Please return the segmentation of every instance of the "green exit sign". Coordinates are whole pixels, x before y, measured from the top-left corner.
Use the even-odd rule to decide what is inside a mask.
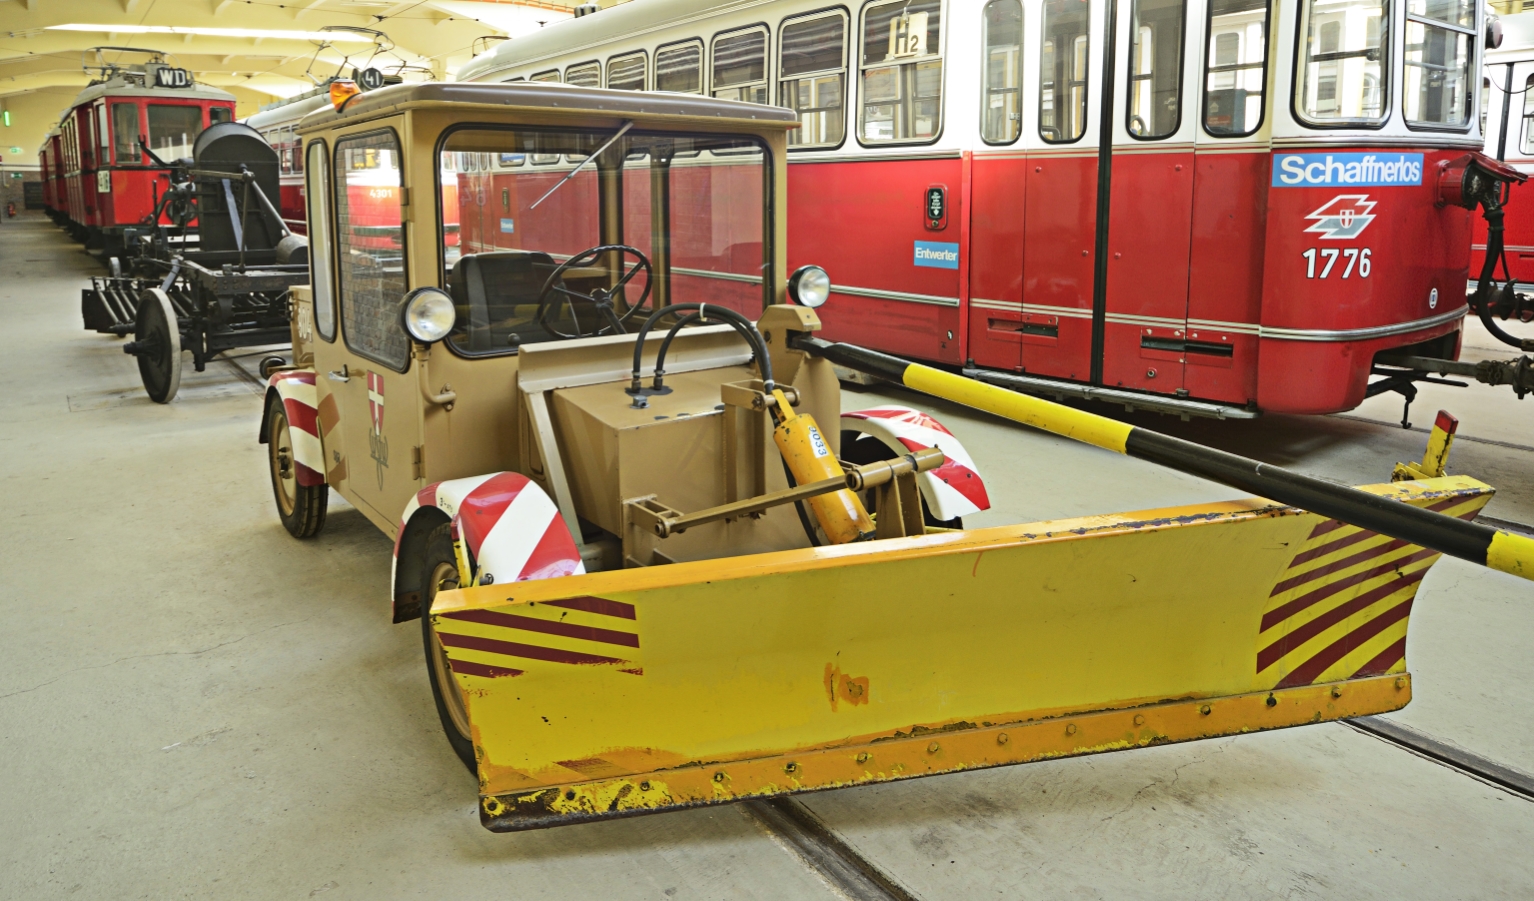
[[[20,147],[10,147],[10,153],[14,155],[19,155],[22,151]]]

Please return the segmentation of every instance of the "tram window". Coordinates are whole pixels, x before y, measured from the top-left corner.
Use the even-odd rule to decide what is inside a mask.
[[[835,146],[843,142],[845,127],[846,15],[839,10],[829,14],[785,23],[781,30],[779,77],[780,105],[797,112],[801,127],[788,133],[789,144],[794,147]]]
[[[565,71],[565,83],[572,85],[584,87],[600,87],[601,83],[600,63],[594,61],[570,66]]]
[[[1186,0],[1134,0],[1129,83],[1130,98],[1126,128],[1132,136],[1144,139],[1164,138],[1174,133],[1179,127],[1181,106],[1183,45],[1186,19]]]
[[[643,91],[646,87],[647,58],[645,53],[639,52],[623,56],[610,58],[608,62],[607,87],[622,90]]]
[[[109,164],[108,152],[111,146],[108,124],[108,111],[105,103],[101,103],[96,106],[96,121],[97,141],[99,148],[100,164],[104,166]]]
[[[325,185],[329,178],[326,148],[322,141],[313,141],[308,146],[309,163],[306,190],[308,224],[307,229],[315,326],[321,337],[332,342],[335,336],[335,319],[332,291],[330,236],[329,197]]]
[[[1526,81],[1523,91],[1523,106],[1520,141],[1520,151],[1526,155],[1534,155],[1534,75],[1530,75]]]
[[[907,142],[929,142],[937,137],[941,127],[942,56],[941,6],[938,0],[896,0],[868,5],[864,10],[861,62],[861,86],[860,137],[866,143]]]
[[[1379,123],[1386,117],[1385,90],[1389,54],[1388,25],[1390,12],[1388,0],[1306,0],[1302,8],[1302,32],[1305,37],[1294,106],[1299,118],[1312,124]]]
[[[529,80],[533,82],[560,82],[561,78],[558,70],[550,70],[534,74]]]
[[[210,124],[216,124],[233,121],[233,109],[226,107],[211,107],[209,110]]]
[[[1462,127],[1468,124],[1472,85],[1470,70],[1475,12],[1471,0],[1408,0],[1405,39],[1403,110],[1408,125]]]
[[[763,26],[746,31],[715,37],[712,51],[712,97],[762,104],[767,104],[766,63],[767,31]]]
[[[398,304],[406,289],[398,141],[392,132],[376,132],[340,140],[336,147],[337,165],[333,200],[336,207],[336,236],[341,314],[346,345],[360,355],[402,372],[408,364],[409,341],[400,324]]]
[[[1084,132],[1086,125],[1089,45],[1088,36],[1088,5],[1080,0],[1044,0],[1040,79],[1040,136],[1049,143],[1066,143],[1078,140]]]
[[[194,140],[202,129],[202,112],[197,106],[171,106],[150,104],[148,108],[148,134],[150,147],[158,157],[168,163],[178,159],[191,157]]]
[[[1266,84],[1267,31],[1270,13],[1268,0],[1211,0],[1208,27],[1209,41],[1206,71],[1204,126],[1206,132],[1216,137],[1236,137],[1250,135],[1260,127],[1263,118]]]
[[[702,47],[701,40],[659,48],[656,52],[656,90],[683,93],[702,93],[701,69]]]
[[[984,44],[981,139],[990,144],[1010,144],[1019,137],[1021,128],[1020,86],[1021,82],[1022,9],[1019,0],[991,0],[983,9]]]
[[[116,165],[139,165],[142,161],[142,155],[138,147],[138,141],[141,131],[138,106],[133,103],[113,103],[112,108],[112,128]]]

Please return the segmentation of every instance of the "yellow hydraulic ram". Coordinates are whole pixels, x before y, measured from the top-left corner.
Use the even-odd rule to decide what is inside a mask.
[[[1138,427],[852,345],[827,342],[801,333],[791,342],[794,347],[844,367],[890,380],[916,390],[1095,446],[1176,469],[1497,570],[1534,580],[1534,539],[1448,516]]]

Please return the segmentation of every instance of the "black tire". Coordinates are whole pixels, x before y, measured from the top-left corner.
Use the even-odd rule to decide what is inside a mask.
[[[297,483],[289,424],[281,397],[274,395],[269,403],[266,439],[270,472],[276,504],[280,519],[288,532],[296,538],[307,539],[319,533],[324,525],[328,503],[328,485],[304,486]]]
[[[861,465],[894,459],[898,454],[879,438],[844,429],[841,434],[841,459],[849,463]],[[921,503],[924,524],[930,527],[952,529],[962,529],[962,517],[956,517],[949,520],[938,520],[932,513],[923,495]],[[864,492],[864,502],[870,513],[876,512],[873,491]]]
[[[458,587],[458,572],[449,523],[443,523],[430,532],[423,546],[420,572],[424,573],[425,583],[422,593],[421,617],[423,645],[428,675],[434,701],[445,735],[454,752],[471,773],[477,773],[477,765],[466,707],[441,644],[437,639],[430,612],[432,602],[439,591]]]
[[[135,351],[142,382],[149,397],[157,403],[169,403],[175,396],[179,388],[182,360],[179,328],[173,308],[167,295],[156,287],[141,295],[135,321]]]
[[[280,356],[273,355],[263,358],[260,362],[258,367],[260,375],[263,380],[269,379],[274,371],[287,365],[286,359]]]

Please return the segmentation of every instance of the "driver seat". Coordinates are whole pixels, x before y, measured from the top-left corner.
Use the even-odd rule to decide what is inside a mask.
[[[494,251],[463,256],[455,263],[449,279],[450,293],[457,309],[468,312],[467,321],[467,351],[489,351],[495,348],[491,327],[514,321],[531,320],[531,314],[518,316],[517,307],[535,304],[549,275],[557,266],[550,254],[536,251]]]

